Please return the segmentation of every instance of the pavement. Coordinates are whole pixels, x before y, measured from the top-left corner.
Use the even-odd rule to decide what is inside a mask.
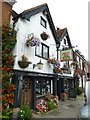
[[[68,99],[68,98],[64,101],[59,101],[59,107],[58,108],[51,111],[47,113],[43,114],[38,114],[34,115],[34,118],[78,118],[79,113],[80,109],[84,106],[84,99],[83,95],[81,96],[76,97],[78,98],[72,98]]]

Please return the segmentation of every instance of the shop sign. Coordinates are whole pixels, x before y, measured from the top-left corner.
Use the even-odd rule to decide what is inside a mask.
[[[72,61],[73,59],[73,53],[72,49],[68,49],[66,50],[62,50],[60,53],[60,58],[61,62],[66,61]]]

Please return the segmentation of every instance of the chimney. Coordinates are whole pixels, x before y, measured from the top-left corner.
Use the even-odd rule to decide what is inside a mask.
[[[10,20],[12,9],[13,6],[16,1],[14,0],[1,0],[2,4],[2,25],[6,25],[10,23]]]
[[[61,30],[61,28],[57,27],[57,30]]]
[[[16,2],[16,0],[3,0],[3,1],[8,3],[9,5],[13,6]]]

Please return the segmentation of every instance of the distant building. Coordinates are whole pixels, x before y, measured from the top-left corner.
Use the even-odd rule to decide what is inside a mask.
[[[81,53],[79,50],[75,50],[74,55],[75,59],[77,62],[78,63],[77,68],[79,72],[80,78],[80,84],[83,89],[85,82],[85,78],[89,77],[87,75],[87,73],[90,73],[90,64],[89,63]]]

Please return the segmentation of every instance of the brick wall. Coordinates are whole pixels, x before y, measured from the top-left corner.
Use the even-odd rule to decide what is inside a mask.
[[[2,2],[2,25],[9,24],[11,14],[12,8],[12,6],[5,2]]]

